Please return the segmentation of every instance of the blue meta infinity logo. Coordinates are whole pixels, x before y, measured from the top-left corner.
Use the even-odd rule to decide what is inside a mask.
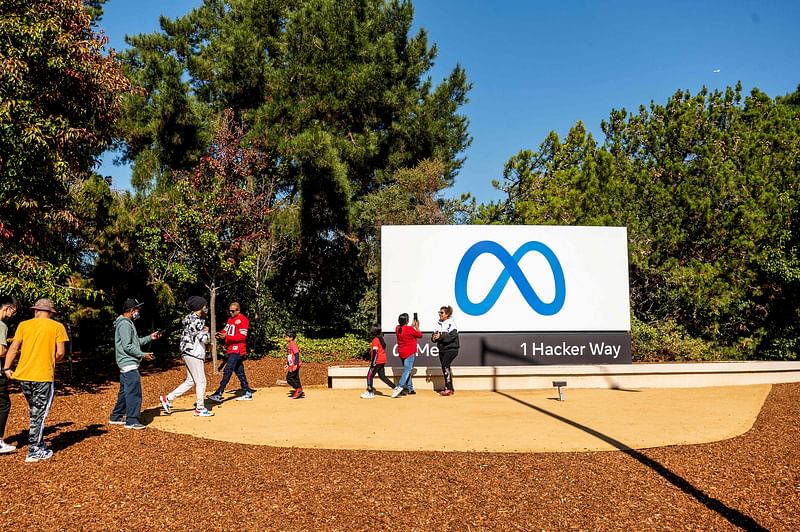
[[[537,313],[547,316],[553,315],[560,311],[564,304],[566,291],[564,274],[559,260],[550,248],[541,242],[533,241],[524,244],[512,255],[496,242],[490,241],[480,241],[469,248],[462,258],[455,275],[455,291],[456,301],[461,310],[470,315],[476,316],[484,314],[494,306],[511,277],[528,305]],[[472,302],[467,293],[468,278],[474,262],[486,252],[494,256],[503,264],[504,269],[484,299],[476,304]],[[552,302],[544,303],[534,290],[518,264],[524,255],[532,251],[537,251],[546,259],[551,269],[555,285],[555,295]]]

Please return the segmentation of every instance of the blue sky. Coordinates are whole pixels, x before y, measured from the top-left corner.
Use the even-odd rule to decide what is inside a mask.
[[[596,0],[535,1],[531,0],[416,0],[415,28],[424,27],[439,50],[436,64],[429,73],[437,83],[460,63],[474,86],[469,95],[470,102],[461,109],[469,118],[472,144],[464,155],[467,159],[453,187],[446,194],[453,197],[469,191],[482,203],[499,199],[501,194],[490,186],[492,179],[501,179],[504,163],[521,149],[535,149],[553,129],[563,137],[579,119],[601,140],[600,123],[613,108],[637,109],[640,104],[662,103],[678,89],[723,88],[741,81],[746,92],[755,86],[773,97],[791,92],[800,84],[800,2],[777,0],[672,1]],[[201,3],[197,0],[109,0],[101,25],[116,50],[125,49],[124,36],[158,30],[158,16],[179,17]],[[114,188],[129,188],[130,168],[113,166],[109,155],[97,171],[114,177]]]

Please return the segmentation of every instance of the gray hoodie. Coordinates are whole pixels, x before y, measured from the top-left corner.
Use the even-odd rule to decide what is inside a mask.
[[[137,369],[146,352],[141,351],[141,347],[151,344],[151,336],[137,337],[137,332],[132,320],[124,316],[120,315],[114,322],[115,332],[115,352],[117,365],[122,370]]]

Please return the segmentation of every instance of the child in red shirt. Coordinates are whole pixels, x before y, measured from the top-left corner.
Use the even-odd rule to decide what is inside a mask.
[[[394,388],[394,383],[386,377],[385,372],[386,355],[385,350],[385,342],[380,327],[376,326],[371,329],[372,342],[370,349],[370,366],[367,375],[367,391],[362,394],[360,398],[369,399],[374,398],[373,378],[377,374],[382,381],[392,389]]]
[[[288,330],[285,334],[284,338],[287,343],[287,362],[286,366],[287,372],[286,382],[293,388],[293,392],[290,394],[290,398],[295,399],[303,398],[304,394],[300,380],[299,374],[300,370],[300,357],[299,350],[295,342],[296,334],[295,330]]]

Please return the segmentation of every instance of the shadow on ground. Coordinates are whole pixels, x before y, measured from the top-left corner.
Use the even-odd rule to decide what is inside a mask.
[[[717,513],[732,524],[746,530],[763,531],[767,530],[746,514],[728,506],[718,499],[711,497],[687,480],[660,463],[620,441],[589,427],[515,397],[505,392],[495,390],[496,393],[538,412],[551,417],[561,422],[583,431],[611,445],[661,476],[665,480],[709,509]]]

